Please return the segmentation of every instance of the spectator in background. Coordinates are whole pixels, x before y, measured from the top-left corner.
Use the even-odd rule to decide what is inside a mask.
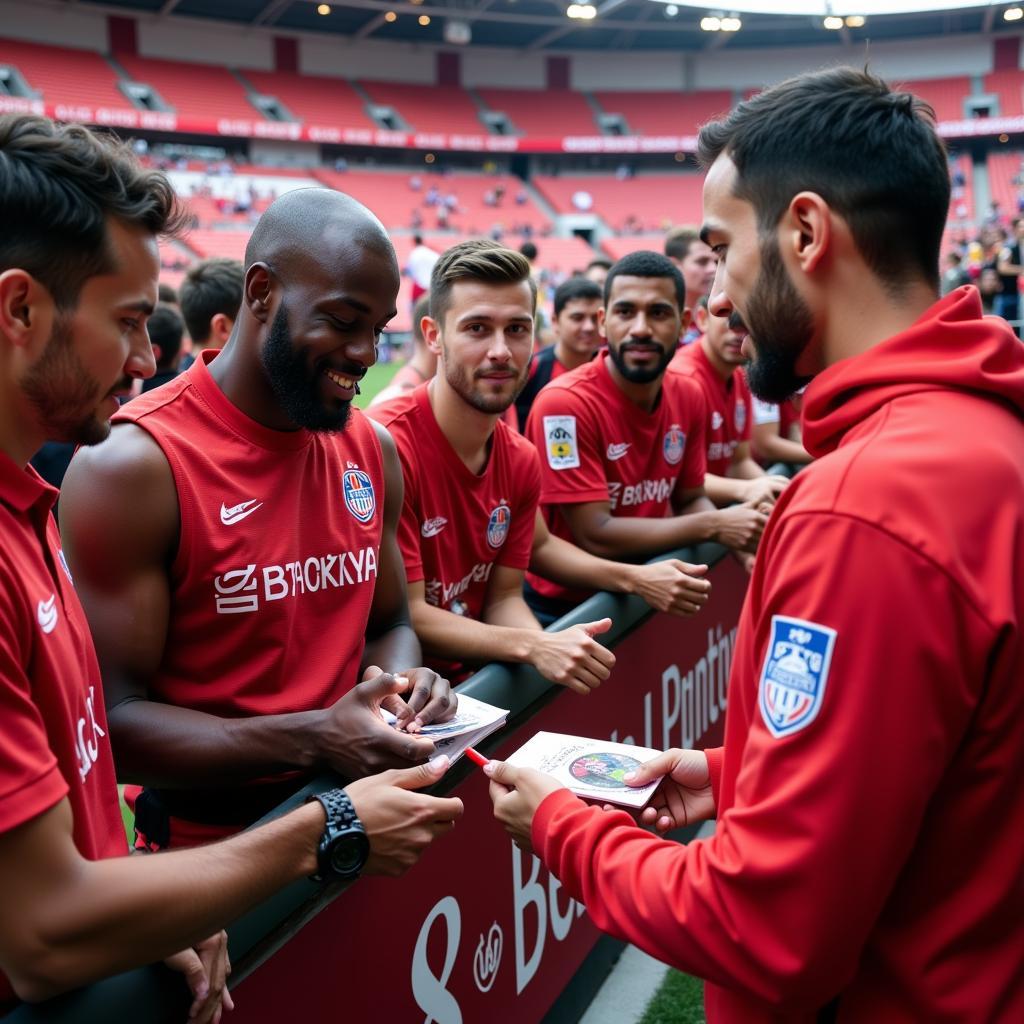
[[[409,391],[434,377],[436,369],[437,357],[425,343],[422,325],[423,319],[429,315],[429,292],[420,296],[414,306],[412,314],[412,356],[396,373],[389,384],[378,393],[370,403],[371,407],[387,402]]]
[[[613,261],[602,255],[591,260],[585,269],[583,276],[597,284],[602,290],[610,268],[613,264]]]
[[[767,520],[764,514],[744,504],[717,510],[703,489],[706,469],[705,402],[698,385],[677,373],[666,374],[684,321],[685,286],[678,268],[663,255],[641,251],[624,257],[613,266],[606,282],[600,329],[609,352],[551,382],[535,399],[526,430],[541,456],[543,513],[550,531],[601,557],[634,559],[713,539],[734,548],[753,550]],[[530,574],[527,598],[538,612],[557,615],[589,595],[584,590],[567,588]]]
[[[1000,281],[1000,291],[996,300],[996,313],[1009,321],[1016,323],[1020,318],[1019,304],[1021,275],[1024,274],[1024,258],[1022,258],[1022,243],[1024,243],[1024,218],[1018,217],[1013,221],[1011,237],[999,253],[996,266]],[[1020,328],[1018,323],[1015,330],[1020,337]]]
[[[414,305],[429,291],[431,272],[439,257],[438,253],[425,244],[423,237],[418,233],[413,236],[413,247],[407,261],[405,272],[410,279],[412,286],[411,300]]]
[[[681,338],[683,345],[692,344],[699,336],[694,317],[698,300],[708,295],[714,279],[717,261],[710,249],[701,239],[697,228],[679,227],[670,230],[666,235],[664,253],[680,271],[685,285],[685,307],[690,317],[690,325]]]
[[[163,305],[172,306],[180,313],[178,293],[172,286],[164,282],[160,282],[158,286],[158,302]]]
[[[184,329],[183,318],[170,306],[159,304],[150,317],[147,325],[156,365],[156,373],[142,382],[142,392],[154,389],[172,380],[178,375]]]
[[[999,315],[997,304],[1002,294],[1002,283],[995,267],[991,266],[985,266],[981,269],[977,284],[981,299],[983,312],[987,315]]]
[[[946,260],[946,266],[941,277],[940,286],[941,295],[945,295],[959,287],[970,282],[970,276],[963,267],[961,254],[954,250],[947,253]]]
[[[600,348],[601,338],[598,328],[598,321],[603,303],[601,287],[584,277],[573,277],[562,283],[555,291],[552,330],[556,339],[554,344],[535,353],[531,361],[527,382],[514,402],[520,431],[524,431],[532,404],[540,390],[553,379],[590,361]]]
[[[785,476],[767,475],[751,456],[750,449],[753,416],[752,397],[742,369],[746,361],[741,348],[748,332],[739,315],[734,312],[727,317],[715,316],[709,312],[706,297],[698,301],[696,314],[701,337],[695,344],[678,350],[669,367],[669,374],[679,373],[697,382],[704,395],[706,406],[705,435],[707,446],[707,470],[704,480],[704,487],[708,497],[719,507],[739,502],[747,502],[758,508],[764,503],[772,504],[790,482]],[[752,559],[746,558],[743,564],[752,567]]]
[[[225,345],[232,332],[243,294],[244,270],[240,261],[227,258],[213,258],[196,263],[188,272],[179,289],[179,298],[182,315],[192,343],[192,350],[181,362],[181,371],[187,370],[204,349],[218,350]]]

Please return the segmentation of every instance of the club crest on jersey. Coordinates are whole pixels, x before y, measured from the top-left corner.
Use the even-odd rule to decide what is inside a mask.
[[[376,508],[375,496],[372,481],[367,473],[357,468],[348,468],[343,472],[342,479],[344,501],[352,515],[361,523],[367,523],[373,518]]]
[[[746,403],[741,400],[736,403],[734,414],[735,429],[738,433],[742,433],[745,427],[747,418],[747,410]]]
[[[663,452],[666,462],[671,465],[676,465],[682,460],[685,449],[686,436],[677,424],[672,424],[665,436],[663,444]]]
[[[824,697],[832,653],[837,634],[834,629],[804,620],[777,615],[772,617],[771,633],[759,685],[759,705],[766,727],[775,738],[781,738],[795,733],[808,726],[818,714]]]
[[[566,415],[562,416],[543,416],[543,425],[547,459],[552,469],[559,470],[580,467],[580,462],[577,441],[576,416]]]
[[[720,429],[724,421],[722,416],[718,410],[712,410],[711,423],[712,430],[716,430]]]
[[[507,504],[502,503],[495,507],[490,514],[487,529],[486,538],[490,547],[497,549],[503,545],[508,535],[511,521],[511,511]]]

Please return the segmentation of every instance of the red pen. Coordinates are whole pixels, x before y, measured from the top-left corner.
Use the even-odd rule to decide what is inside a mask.
[[[468,758],[481,767],[489,763],[489,760],[472,747],[467,747],[464,752]]]

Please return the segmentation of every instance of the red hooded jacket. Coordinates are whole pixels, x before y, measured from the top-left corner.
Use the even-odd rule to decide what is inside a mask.
[[[563,790],[546,798],[533,821],[534,847],[572,895],[583,900],[596,924],[679,968],[706,978],[709,1022],[812,1021],[827,1007],[839,1021],[1023,1021],[1024,1011],[1024,347],[1001,320],[982,318],[978,293],[966,286],[935,305],[909,330],[820,373],[805,395],[805,445],[819,458],[785,491],[766,530],[740,623],[731,676],[724,751],[710,756],[719,819],[714,837],[679,847],[636,828],[627,815],[590,808]]]

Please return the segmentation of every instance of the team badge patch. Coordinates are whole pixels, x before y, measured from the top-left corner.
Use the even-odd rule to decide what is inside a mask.
[[[724,421],[722,416],[718,410],[712,410],[711,425],[712,430],[716,430],[720,429]]]
[[[775,738],[781,738],[797,732],[809,725],[818,714],[824,697],[832,653],[837,634],[834,629],[803,620],[777,615],[772,618],[771,636],[760,680],[759,704],[766,727]]]
[[[349,468],[344,471],[342,478],[344,502],[352,514],[360,523],[367,523],[373,518],[376,508],[375,496],[372,482],[366,472],[356,468]]]
[[[677,424],[673,424],[665,436],[663,444],[663,451],[666,462],[671,465],[676,465],[682,460],[685,449],[686,437]]]
[[[547,459],[552,469],[559,470],[579,467],[580,463],[577,439],[576,416],[544,416],[543,421]]]
[[[497,549],[503,545],[508,535],[511,519],[511,511],[507,504],[500,504],[494,508],[490,514],[487,529],[486,538],[490,547]]]
[[[746,403],[742,400],[736,402],[734,416],[735,428],[738,433],[742,433],[745,427],[747,419],[747,410]]]

